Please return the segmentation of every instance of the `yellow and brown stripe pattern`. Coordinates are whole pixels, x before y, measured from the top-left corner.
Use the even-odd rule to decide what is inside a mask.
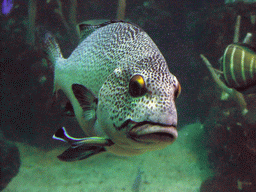
[[[226,83],[228,86],[242,91],[248,88],[253,85],[256,85],[256,55],[254,51],[247,47],[242,45],[236,44],[231,44],[226,48],[223,59],[223,70],[224,76]]]

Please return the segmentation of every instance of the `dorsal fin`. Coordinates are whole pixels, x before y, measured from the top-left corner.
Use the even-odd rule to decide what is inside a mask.
[[[93,32],[100,28],[113,23],[123,22],[125,21],[119,20],[120,21],[110,20],[112,21],[108,21],[100,24],[94,25],[88,24],[88,22],[85,22],[78,24],[78,28],[80,33],[80,42],[81,42]]]
[[[234,45],[238,45],[242,47],[243,49],[253,53],[254,54],[256,54],[256,48],[254,44],[253,43],[251,44],[242,43],[238,43]]]
[[[96,111],[98,100],[91,91],[84,86],[79,84],[72,84],[72,89],[74,94],[78,101],[84,112],[84,117],[86,120],[90,120],[95,118],[96,116]]]
[[[95,25],[83,24],[79,24],[78,27],[79,27],[80,37],[80,42],[81,42],[93,32],[99,28],[100,28],[99,25]]]

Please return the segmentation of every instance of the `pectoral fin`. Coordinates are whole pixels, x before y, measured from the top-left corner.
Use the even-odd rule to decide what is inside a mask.
[[[84,114],[84,119],[89,121],[96,118],[96,111],[98,100],[91,91],[84,86],[79,84],[72,84],[72,89],[75,96],[83,110]]]
[[[104,147],[106,146],[110,146],[114,144],[111,140],[101,137],[95,137],[77,138],[71,137],[67,132],[64,127],[59,129],[58,129],[54,135],[53,134],[53,139],[54,139],[66,142],[70,144],[72,146],[65,151],[60,155],[58,157],[60,160],[65,161],[75,161],[85,159],[93,155],[106,151]]]

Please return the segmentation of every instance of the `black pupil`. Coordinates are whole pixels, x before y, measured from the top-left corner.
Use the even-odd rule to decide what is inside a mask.
[[[147,91],[144,84],[140,84],[137,80],[137,78],[133,79],[133,77],[130,82],[129,88],[129,92],[132,97],[136,97],[143,96]]]

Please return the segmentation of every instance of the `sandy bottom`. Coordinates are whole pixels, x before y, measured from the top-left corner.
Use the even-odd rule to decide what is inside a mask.
[[[4,192],[69,192],[95,192],[104,191],[108,192],[112,191],[141,192],[194,192],[199,191],[201,182],[212,174],[208,167],[207,157],[204,147],[199,145],[195,146],[198,141],[203,128],[201,124],[193,124],[183,128],[179,133],[179,138],[175,143],[162,150],[150,152],[139,156],[129,157],[119,157],[109,154],[101,154],[82,161],[69,163],[60,161],[55,157],[62,152],[65,148],[60,148],[49,151],[44,151],[24,144],[16,143],[20,150],[22,163],[19,173],[8,185]]]

